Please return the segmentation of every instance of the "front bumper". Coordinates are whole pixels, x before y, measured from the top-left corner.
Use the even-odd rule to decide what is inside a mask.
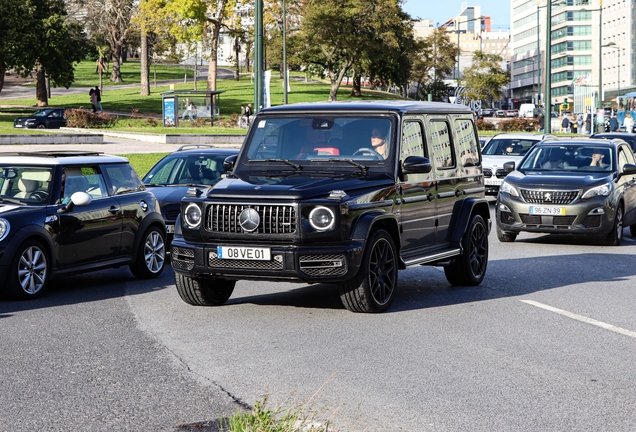
[[[530,232],[560,234],[597,235],[605,235],[613,229],[616,209],[615,205],[606,197],[597,196],[587,200],[578,200],[571,204],[562,205],[554,204],[529,204],[518,198],[511,196],[507,193],[500,193],[496,205],[496,223],[499,230],[510,233]],[[556,215],[539,215],[531,213],[531,207],[543,207],[552,209],[559,208],[564,209],[564,214]]]
[[[259,244],[258,248],[269,248],[271,252],[271,259],[266,261],[257,260],[223,259],[218,257],[218,246],[248,247],[253,245],[223,242],[205,243],[195,243],[187,241],[182,236],[175,236],[172,242],[171,262],[174,270],[196,278],[205,277],[239,280],[299,281],[308,283],[341,282],[352,278],[359,272],[364,246],[364,242],[349,241],[336,244],[304,245]]]

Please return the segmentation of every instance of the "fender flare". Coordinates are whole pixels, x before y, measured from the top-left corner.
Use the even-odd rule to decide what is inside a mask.
[[[148,228],[153,225],[159,226],[162,230],[164,235],[164,239],[166,239],[166,233],[165,222],[161,216],[157,213],[154,213],[144,218],[138,229],[133,248],[132,252],[135,256],[139,248],[140,243],[144,240],[143,235]]]
[[[369,211],[358,216],[352,229],[350,239],[355,240],[362,241],[365,245],[373,228],[379,226],[386,230],[391,235],[399,252],[401,246],[399,231],[399,225],[396,217],[393,213],[374,211]]]
[[[52,276],[56,272],[53,264],[55,261],[55,246],[53,241],[49,232],[42,227],[37,225],[26,225],[15,232],[7,244],[0,262],[0,266],[7,269],[13,259],[18,248],[25,240],[32,238],[41,241],[47,249],[51,263],[50,269],[52,270]],[[0,275],[1,278],[5,275]]]
[[[482,216],[487,223],[489,233],[491,225],[489,204],[487,200],[483,198],[468,198],[455,203],[454,215],[451,222],[452,232],[451,242],[454,244],[460,244],[463,237],[469,224],[473,214],[478,214]]]

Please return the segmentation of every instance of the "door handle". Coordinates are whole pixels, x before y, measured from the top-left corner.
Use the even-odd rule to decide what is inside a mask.
[[[120,207],[111,206],[108,211],[113,214],[114,214],[118,213],[120,209],[118,208]]]
[[[434,199],[434,195],[431,193],[429,193],[427,197],[428,201],[432,201]]]

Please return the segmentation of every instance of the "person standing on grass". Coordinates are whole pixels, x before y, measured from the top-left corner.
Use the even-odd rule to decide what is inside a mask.
[[[101,102],[101,92],[98,86],[95,86],[94,92],[96,96],[96,100],[97,102],[95,108],[98,106],[100,110],[100,112],[103,112],[103,108]]]
[[[93,113],[96,113],[97,111],[97,98],[95,93],[95,89],[91,88],[89,92],[89,95],[91,99],[91,101]]]

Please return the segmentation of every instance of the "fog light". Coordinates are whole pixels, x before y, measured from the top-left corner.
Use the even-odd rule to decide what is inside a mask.
[[[500,203],[499,206],[499,210],[503,212],[510,212],[511,214],[511,209],[510,211],[509,207],[502,203]]]

